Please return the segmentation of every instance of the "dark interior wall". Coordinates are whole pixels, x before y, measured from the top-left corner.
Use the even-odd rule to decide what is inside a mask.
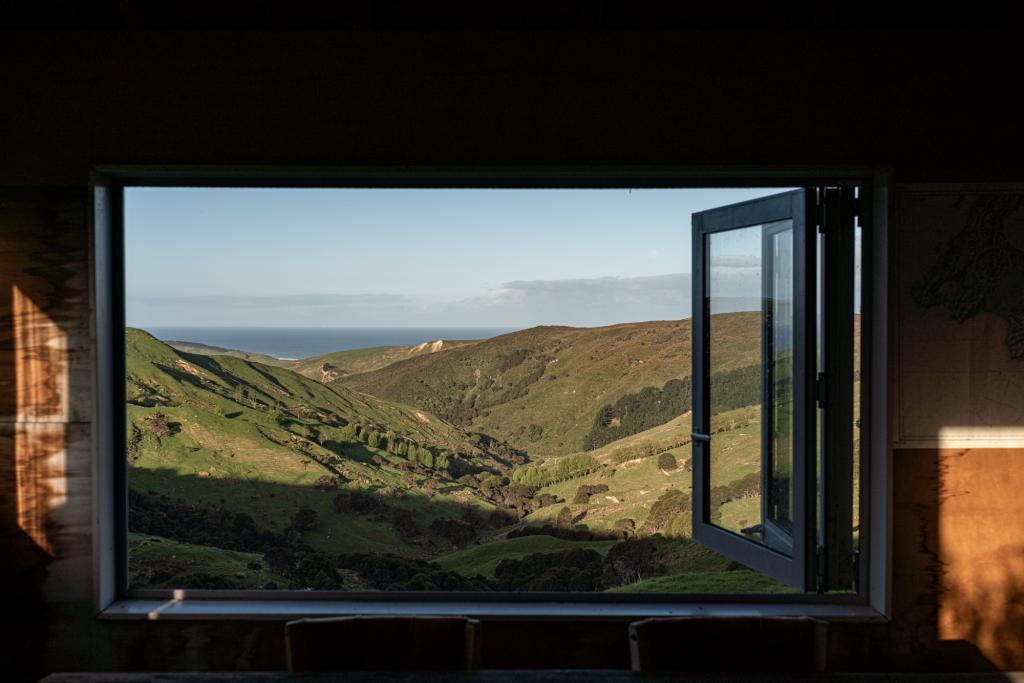
[[[1024,179],[1024,138],[1012,97],[1024,70],[1017,35],[887,32],[714,33],[590,34],[224,34],[84,33],[4,35],[0,43],[0,244],[4,281],[0,286],[0,392],[0,470],[4,478],[0,508],[5,596],[13,596],[18,637],[3,641],[2,660],[21,670],[280,668],[280,623],[97,622],[93,616],[90,523],[92,425],[88,285],[87,175],[98,164],[567,164],[645,164],[666,165],[891,163],[900,182],[961,181],[987,183]],[[629,653],[622,625],[527,626],[504,623],[485,644],[485,663],[494,666],[626,666]],[[941,560],[926,543],[917,559],[897,548],[897,621],[896,644],[873,631],[850,642],[845,661],[852,669],[888,666],[890,647],[903,653],[900,667],[932,666],[937,616],[914,597],[921,586],[933,586]],[[917,539],[935,510],[924,503],[897,507],[897,527]],[[922,478],[909,455],[896,484],[934,504],[934,479]],[[35,377],[37,391],[17,388]],[[978,460],[990,473],[994,460]]]

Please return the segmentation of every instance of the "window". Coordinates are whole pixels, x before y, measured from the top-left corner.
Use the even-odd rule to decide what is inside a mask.
[[[698,213],[693,217],[694,299],[694,538],[710,547],[801,590],[852,590],[858,555],[852,551],[854,487],[861,474],[854,469],[854,372],[855,274],[856,188],[806,188]],[[760,446],[730,444],[731,429],[724,423],[725,409],[739,379],[722,370],[735,361],[722,353],[737,330],[760,340],[760,355],[750,380],[759,390]],[[752,464],[749,499],[761,510],[748,510],[748,519],[724,515],[722,496],[732,488],[723,482],[739,449]],[[760,315],[747,314],[738,322],[725,314],[743,300],[759,301]],[[739,282],[733,273],[739,263],[761,276]]]
[[[108,491],[104,601],[185,596],[228,599],[305,598],[373,604],[429,599],[435,604],[507,601],[527,610],[568,604],[673,605],[695,600],[862,604],[868,597],[870,535],[858,525],[870,503],[865,486],[872,459],[858,453],[869,420],[861,408],[861,325],[860,226],[875,180],[870,174],[723,177],[658,172],[438,171],[231,174],[120,170],[97,177],[97,264],[113,277],[96,281],[103,359],[109,364]]]

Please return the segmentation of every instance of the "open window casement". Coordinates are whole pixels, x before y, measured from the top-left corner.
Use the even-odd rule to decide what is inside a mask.
[[[851,590],[853,577],[852,522],[853,491],[852,406],[854,310],[853,245],[856,188],[805,188],[698,213],[693,215],[693,493],[693,539],[738,562],[802,591]],[[715,352],[737,337],[755,340],[742,367]],[[733,394],[759,390],[760,405],[729,410]],[[736,425],[751,424],[751,429],[737,436]]]

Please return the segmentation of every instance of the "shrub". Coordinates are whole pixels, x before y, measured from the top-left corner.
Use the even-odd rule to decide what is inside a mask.
[[[610,488],[604,484],[583,484],[578,487],[575,495],[573,501],[574,504],[585,504],[589,502],[591,496],[595,494],[607,492]]]
[[[758,495],[760,491],[760,476],[756,471],[728,484],[713,487],[710,492],[712,520],[716,522],[720,519],[720,507],[729,502]]]
[[[423,560],[407,558],[387,554],[369,553],[358,553],[338,556],[338,567],[356,572],[371,588],[379,590],[443,590],[450,591],[473,590],[493,590],[493,586],[489,580],[482,576],[464,577],[454,572],[444,570],[437,564]]]
[[[459,548],[467,545],[475,539],[476,535],[474,527],[468,524],[454,520],[448,519],[437,519],[430,524],[429,529],[436,535],[450,542],[454,547]]]
[[[672,471],[677,468],[678,464],[673,454],[669,452],[663,452],[658,457],[658,467],[663,470],[668,471]]]
[[[328,475],[321,475],[317,479],[314,484],[318,489],[326,491],[339,488],[340,483],[339,478]]]
[[[561,500],[556,496],[549,493],[544,493],[534,497],[531,502],[531,508],[535,510],[558,503]]]
[[[573,548],[559,552],[531,554],[521,559],[504,559],[499,562],[495,570],[495,578],[500,590],[521,591],[545,591],[576,592],[601,590],[602,559],[600,554],[590,549]]]
[[[641,580],[657,555],[657,548],[653,540],[646,538],[641,539],[629,539],[612,547],[604,558],[602,570],[602,584],[604,588],[611,588],[635,582]]]
[[[397,509],[391,511],[391,523],[400,536],[404,539],[416,538],[420,533],[420,531],[411,512],[407,510]]]
[[[363,515],[380,515],[388,511],[388,505],[377,496],[373,494],[357,490],[337,494],[332,501],[335,511],[339,513],[351,513]]]
[[[313,553],[303,558],[296,563],[292,577],[292,589],[333,590],[341,587],[341,576],[325,555],[318,553]]]
[[[681,513],[689,509],[690,503],[690,495],[677,489],[668,489],[653,504],[641,531],[646,534],[652,534],[662,530],[671,520]]]
[[[169,422],[165,414],[158,412],[147,416],[144,420],[145,425],[148,431],[158,437],[164,437],[173,435],[180,431],[180,424]]]
[[[318,525],[318,518],[316,512],[309,508],[301,508],[292,516],[290,528],[300,532],[313,529]]]
[[[636,526],[635,520],[631,518],[624,518],[617,520],[613,526],[614,529],[628,533],[631,533],[635,530]]]

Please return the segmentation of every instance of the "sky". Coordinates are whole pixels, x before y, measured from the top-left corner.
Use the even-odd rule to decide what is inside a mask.
[[[545,324],[592,326],[647,320],[679,319],[690,316],[691,213],[779,192],[781,189],[588,189],[584,190],[440,189],[127,188],[125,203],[126,322],[133,326],[340,326],[461,326],[517,328]],[[720,267],[735,270],[737,296],[745,296],[753,273],[747,259],[725,260]],[[726,276],[721,296],[731,296]]]

